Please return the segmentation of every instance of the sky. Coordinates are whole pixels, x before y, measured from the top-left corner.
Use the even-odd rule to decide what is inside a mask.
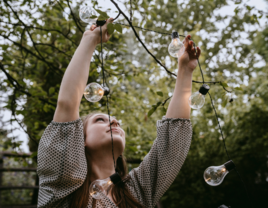
[[[12,131],[12,133],[8,135],[11,136],[18,136],[18,140],[23,141],[21,148],[22,151],[25,152],[29,153],[29,149],[27,143],[28,143],[28,139],[27,135],[23,130],[18,124],[18,123],[13,122],[13,125],[8,125],[7,124],[6,129],[17,129]],[[108,8],[112,9],[108,13],[109,16],[114,17],[117,15],[115,6],[109,1],[111,0],[99,0],[99,5],[101,5],[103,10],[110,9]],[[242,1],[245,3],[250,6],[254,6],[258,9],[266,12],[267,10],[267,2],[264,0],[250,0],[246,1]],[[224,14],[233,15],[234,13],[234,9],[235,9],[237,5],[236,5],[231,1],[229,1],[229,6],[224,7],[219,10],[218,11],[219,14]],[[3,102],[0,101],[0,119],[2,115],[3,117],[3,121],[8,121],[11,117],[11,112],[7,110],[3,110],[1,107],[3,106]],[[120,0],[122,1],[117,1],[121,9],[127,14],[129,14],[129,10],[121,3],[124,1]],[[264,25],[266,20],[264,18],[260,20],[260,25]],[[226,24],[221,24],[217,25],[220,29],[224,29],[225,25]],[[2,72],[0,72],[0,81],[2,81],[3,77],[4,76]],[[122,16],[119,17],[118,21],[123,20]],[[18,116],[19,119],[22,119],[22,116]],[[134,11],[134,16],[137,17],[135,13]],[[1,99],[2,100],[3,98],[3,94]],[[72,3],[75,4],[75,1]],[[179,0],[177,1],[181,1],[183,0]]]

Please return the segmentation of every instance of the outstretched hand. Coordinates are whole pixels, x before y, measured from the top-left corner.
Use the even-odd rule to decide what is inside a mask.
[[[98,28],[96,25],[92,25],[89,30],[88,30],[84,32],[84,36],[92,36],[96,42],[96,44],[102,43],[101,42],[100,29],[99,25]],[[108,32],[107,27],[107,25],[113,21],[113,18],[109,18],[106,22],[101,28],[102,32],[102,42],[107,42],[111,36]]]
[[[192,72],[196,67],[198,63],[197,61],[197,57],[199,58],[201,51],[199,47],[196,47],[196,52],[193,45],[193,41],[190,40],[191,36],[192,35],[187,35],[184,40],[183,42],[185,47],[185,51],[184,52],[181,56],[178,61],[179,61],[179,68],[182,69],[190,70]]]

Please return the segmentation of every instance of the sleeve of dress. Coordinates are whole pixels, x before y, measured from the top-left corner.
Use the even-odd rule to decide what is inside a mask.
[[[191,123],[189,119],[171,118],[166,118],[164,116],[162,120],[157,121],[157,137],[152,146],[151,150],[145,157],[143,161],[138,167],[131,170],[129,174],[131,178],[131,184],[136,194],[139,201],[147,208],[153,208],[161,197],[166,191],[174,181],[182,166],[185,160],[189,150],[192,136],[192,128]]]
[[[83,125],[81,118],[78,119],[70,122],[56,122],[52,121],[45,130],[42,136],[38,147],[37,164],[37,173],[39,178],[38,208],[49,207],[68,207],[68,196],[82,185],[87,175],[87,165],[84,146]]]

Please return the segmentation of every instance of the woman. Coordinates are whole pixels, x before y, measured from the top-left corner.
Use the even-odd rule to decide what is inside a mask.
[[[111,117],[111,124],[113,137],[114,157],[116,161],[116,170],[120,175],[124,182],[113,186],[109,194],[102,199],[96,200],[91,197],[88,190],[90,183],[97,179],[104,179],[114,174],[114,166],[111,141],[110,123],[107,114],[97,113],[89,115],[82,120],[79,116],[79,107],[87,81],[91,57],[96,46],[101,40],[99,27],[92,26],[90,30],[86,31],[64,75],[61,85],[56,109],[53,120],[47,127],[41,138],[38,150],[38,167],[37,171],[40,181],[38,207],[70,207],[74,208],[97,207],[126,207],[140,207],[153,208],[160,198],[173,182],[181,167],[187,155],[190,146],[192,131],[190,120],[190,110],[188,99],[191,93],[193,71],[197,65],[196,55],[189,34],[184,41],[186,50],[179,60],[179,69],[174,92],[166,114],[162,120],[157,121],[157,137],[150,151],[139,166],[127,174],[124,160],[121,156],[125,147],[125,134],[116,119]],[[107,42],[110,37],[107,31],[107,23],[112,22],[111,17],[102,28],[103,42]],[[197,57],[201,52],[197,46]]]

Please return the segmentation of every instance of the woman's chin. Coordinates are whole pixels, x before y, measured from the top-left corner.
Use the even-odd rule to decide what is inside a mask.
[[[113,136],[113,142],[114,148],[119,149],[120,149],[121,152],[121,149],[123,153],[125,147],[124,144],[124,140],[121,136],[117,135],[119,136]]]

